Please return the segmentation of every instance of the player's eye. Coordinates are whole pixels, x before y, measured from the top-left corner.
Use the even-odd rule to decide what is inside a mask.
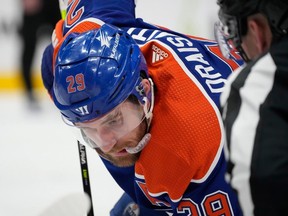
[[[111,116],[111,117],[107,122],[108,125],[111,126],[120,126],[123,122],[123,116],[121,111],[120,110],[116,112],[115,115]]]

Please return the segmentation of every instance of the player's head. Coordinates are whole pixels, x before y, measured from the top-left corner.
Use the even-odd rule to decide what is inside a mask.
[[[121,29],[105,24],[99,29],[90,31],[80,34],[70,34],[64,41],[59,50],[55,65],[55,70],[52,96],[55,104],[60,111],[66,122],[80,127],[86,141],[95,148],[110,146],[112,138],[108,138],[113,132],[113,142],[116,142],[131,131],[138,127],[147,116],[150,110],[147,107],[150,101],[150,94],[145,88],[145,83],[149,85],[147,68],[145,60],[138,45],[134,41],[131,36]]]
[[[258,56],[262,52],[267,50],[271,44],[273,42],[277,41],[287,34],[288,28],[288,0],[218,0],[217,2],[220,7],[219,14],[220,22],[215,25],[215,35],[223,53],[228,58],[231,48],[236,48],[240,53],[245,61]],[[263,45],[265,44],[262,51],[259,47],[257,51],[250,50],[255,46],[260,39]],[[244,39],[249,36],[249,40]],[[262,35],[262,39],[259,35]]]

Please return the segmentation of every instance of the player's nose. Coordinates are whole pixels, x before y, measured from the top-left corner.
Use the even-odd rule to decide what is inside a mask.
[[[107,153],[108,152],[114,147],[117,142],[116,134],[109,130],[99,130],[99,135],[101,142],[100,146],[98,147],[100,147],[102,151]]]

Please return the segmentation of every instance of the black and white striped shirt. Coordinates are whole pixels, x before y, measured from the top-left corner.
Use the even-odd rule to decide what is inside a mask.
[[[248,216],[257,215],[261,216],[270,215],[268,216],[288,215],[288,38],[285,38],[276,45],[272,46],[269,52],[262,56],[258,60],[247,65],[244,69],[236,71],[228,80],[228,83],[221,97],[222,115],[226,132],[227,143],[226,148],[226,155],[228,162],[227,176],[233,188],[236,190],[244,215]]]

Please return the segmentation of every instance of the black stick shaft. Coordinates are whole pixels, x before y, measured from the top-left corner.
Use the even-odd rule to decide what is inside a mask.
[[[78,141],[78,146],[80,162],[81,170],[82,179],[84,192],[86,192],[90,198],[91,202],[91,208],[87,216],[94,216],[93,208],[92,195],[90,185],[89,177],[88,166],[87,155],[85,146]]]

